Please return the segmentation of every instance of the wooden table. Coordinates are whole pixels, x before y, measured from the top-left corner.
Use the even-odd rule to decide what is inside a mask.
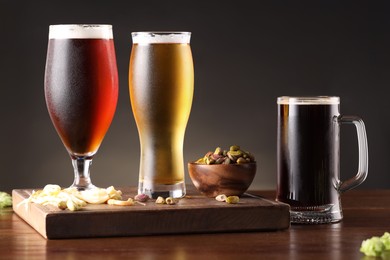
[[[390,190],[353,190],[342,195],[342,203],[344,211],[344,219],[341,223],[321,225],[292,225],[288,230],[271,232],[229,233],[207,234],[170,235],[139,237],[102,238],[86,239],[46,240],[14,213],[10,209],[0,210],[0,259],[102,259],[174,259],[290,259],[365,259],[359,251],[361,241],[375,235],[380,236],[386,231],[390,231]],[[273,200],[275,192],[271,191],[258,191],[254,193]]]

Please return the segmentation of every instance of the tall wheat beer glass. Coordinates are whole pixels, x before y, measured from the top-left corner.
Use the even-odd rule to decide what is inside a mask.
[[[45,97],[49,114],[57,132],[71,157],[74,169],[74,182],[72,186],[80,190],[87,190],[95,188],[91,181],[89,168],[93,157],[97,151],[110,125],[116,109],[118,94],[118,77],[116,59],[111,25],[93,25],[71,24],[69,25],[51,25],[49,31],[49,39],[46,64],[45,79]]]
[[[138,192],[146,194],[154,198],[161,196],[181,197],[185,195],[183,148],[184,136],[192,104],[194,83],[194,74],[189,32],[133,32],[132,37],[133,44],[130,58],[129,73],[129,80],[130,100],[139,135],[141,152],[140,158],[139,181]]]

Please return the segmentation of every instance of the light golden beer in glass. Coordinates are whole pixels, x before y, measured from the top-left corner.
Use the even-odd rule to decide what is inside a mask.
[[[138,32],[132,34],[133,43],[130,60],[129,71],[129,82],[130,100],[139,135],[141,149],[138,192],[146,194],[154,198],[161,196],[181,197],[185,195],[183,147],[185,132],[192,104],[194,84],[194,73],[191,49],[189,44],[191,34],[187,32]]]

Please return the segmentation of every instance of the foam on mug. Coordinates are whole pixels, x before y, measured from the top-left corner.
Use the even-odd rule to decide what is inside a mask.
[[[133,32],[132,34],[132,38],[133,44],[144,44],[165,43],[171,43],[188,44],[190,41],[191,33],[189,32]]]
[[[284,105],[332,105],[341,103],[339,97],[333,96],[317,96],[313,97],[307,96],[308,97],[301,96],[303,97],[299,97],[281,96],[283,97],[278,97],[277,102],[277,104]]]
[[[112,25],[104,25],[82,24],[63,24],[59,25],[49,25],[49,39],[113,39]]]

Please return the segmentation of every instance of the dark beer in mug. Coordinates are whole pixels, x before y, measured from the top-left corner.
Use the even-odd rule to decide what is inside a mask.
[[[279,116],[278,139],[280,146],[277,157],[279,168],[279,172],[280,176],[277,189],[278,193],[277,197],[279,201],[287,203],[294,209],[303,209],[321,207],[322,205],[338,204],[338,194],[336,190],[333,186],[335,185],[333,176],[338,173],[338,158],[339,154],[338,139],[338,126],[336,128],[338,112],[338,104],[313,104],[309,105],[293,104],[279,104],[278,109]]]

